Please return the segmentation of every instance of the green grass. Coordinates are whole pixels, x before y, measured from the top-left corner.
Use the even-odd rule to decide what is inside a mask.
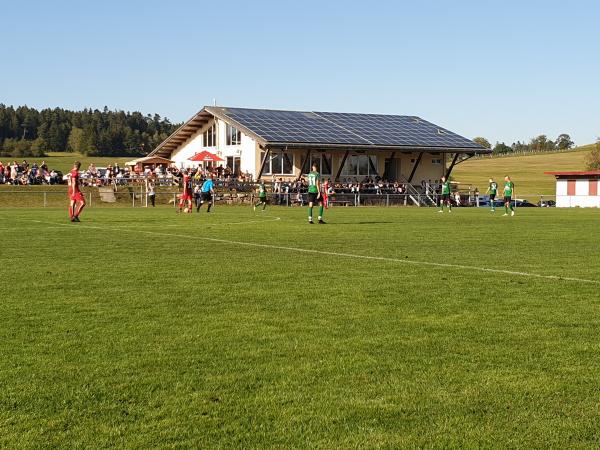
[[[503,180],[505,175],[510,175],[517,187],[516,192],[518,198],[530,196],[532,200],[538,195],[555,195],[555,177],[543,173],[547,171],[554,171],[585,170],[585,158],[594,145],[582,146],[570,152],[556,153],[546,153],[527,155],[472,159],[459,164],[454,169],[452,175],[454,180],[460,182],[461,187],[473,186],[479,188],[482,193],[486,191],[489,177],[493,177],[497,181]]]
[[[67,223],[65,209],[0,209],[3,251],[0,269],[0,447],[159,448],[411,448],[484,447],[591,448],[600,445],[600,358],[599,234],[600,216],[596,210],[522,209],[512,218],[483,209],[455,209],[452,214],[437,214],[434,209],[398,208],[336,208],[326,212],[327,225],[306,225],[306,208],[270,208],[264,213],[253,213],[250,208],[217,206],[213,213],[178,216],[170,209],[91,208],[83,213],[81,225]],[[589,283],[479,271],[476,267],[588,279]],[[427,266],[419,262],[437,262],[474,268]],[[298,249],[318,249],[347,256],[303,252]],[[349,255],[382,256],[388,260],[355,258]]]
[[[40,165],[42,161],[45,161],[50,169],[58,170],[66,173],[71,170],[75,161],[79,160],[82,164],[82,170],[87,169],[90,163],[94,163],[97,167],[105,167],[119,163],[120,167],[124,167],[124,163],[137,158],[133,157],[89,157],[78,153],[62,152],[49,152],[47,156],[43,158],[25,158],[31,163],[36,162]],[[12,160],[15,158],[8,158],[7,156],[6,160]],[[17,162],[21,162],[22,158]]]

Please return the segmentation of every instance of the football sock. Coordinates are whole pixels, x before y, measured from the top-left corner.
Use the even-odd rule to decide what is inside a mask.
[[[322,218],[324,210],[324,207],[321,205],[319,209],[319,221]]]
[[[508,214],[508,208],[505,204],[505,213]]]
[[[313,207],[309,207],[308,210],[308,214],[309,220],[312,220],[313,211]]]

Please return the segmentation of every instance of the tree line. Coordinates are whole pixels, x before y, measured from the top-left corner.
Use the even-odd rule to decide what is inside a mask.
[[[550,139],[545,135],[540,135],[531,139],[529,143],[522,142],[518,141],[510,146],[503,142],[497,142],[493,147],[487,139],[483,137],[476,137],[473,140],[485,148],[492,149],[493,154],[504,154],[516,152],[547,152],[559,150],[568,150],[573,148],[575,144],[572,140],[569,134],[562,133],[554,140]]]
[[[151,115],[144,115],[140,112],[111,111],[105,106],[103,110],[93,109],[85,109],[81,111],[72,111],[59,108],[39,110],[25,106],[14,107],[0,104],[0,155],[19,158],[28,156],[41,157],[48,152],[75,152],[91,156],[137,156],[144,155],[159,144],[179,126],[157,114]]]

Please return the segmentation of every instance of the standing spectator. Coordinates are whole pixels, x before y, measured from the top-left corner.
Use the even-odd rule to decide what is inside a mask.
[[[456,191],[454,196],[455,198],[455,202],[457,207],[461,205],[461,200],[460,193],[457,191]]]
[[[155,188],[155,184],[153,180],[147,178],[146,181],[146,187],[148,198],[149,199],[152,206],[153,207],[155,207],[155,195],[156,197]]]
[[[1,160],[0,162],[0,184],[3,184],[5,179],[4,175],[5,169],[3,164]]]

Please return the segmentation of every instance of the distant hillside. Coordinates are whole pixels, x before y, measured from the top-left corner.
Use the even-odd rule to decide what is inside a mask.
[[[517,196],[534,199],[536,195],[555,195],[555,178],[544,174],[545,171],[572,170],[585,170],[585,157],[595,145],[591,144],[567,152],[553,153],[538,153],[529,155],[509,156],[486,158],[473,158],[457,165],[453,171],[452,178],[461,184],[461,189],[469,186],[476,187],[482,192],[486,191],[489,177],[493,177],[497,181],[502,180],[505,175],[510,175],[516,186]]]

